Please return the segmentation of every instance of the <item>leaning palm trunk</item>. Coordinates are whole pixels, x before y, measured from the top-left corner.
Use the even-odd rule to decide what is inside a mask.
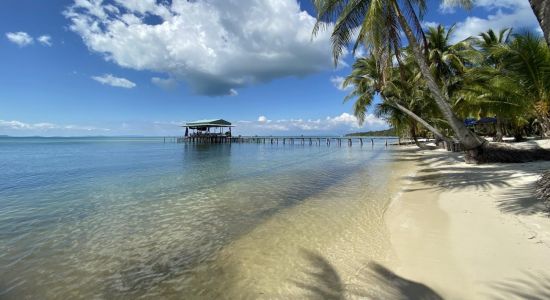
[[[414,122],[411,122],[414,124],[411,124],[410,129],[410,134],[416,146],[421,149],[428,150],[432,150],[436,148],[437,147],[431,147],[424,144],[419,141],[418,138]]]
[[[508,162],[522,162],[538,160],[550,160],[550,151],[541,148],[531,149],[526,149],[514,148],[508,145],[499,143],[489,143],[475,134],[466,127],[463,122],[459,120],[452,110],[448,100],[437,83],[430,70],[423,52],[418,42],[405,17],[401,12],[397,4],[394,4],[396,13],[400,24],[408,40],[422,75],[438,107],[461,143],[466,151],[464,160],[469,163]]]
[[[496,142],[503,142],[503,137],[504,135],[502,129],[502,121],[501,117],[497,115],[496,118],[496,132],[494,140]]]
[[[550,211],[550,171],[545,171],[537,181],[536,184],[535,194],[539,200],[540,200],[544,201],[548,210]]]
[[[409,25],[405,17],[396,5],[395,9],[400,24],[403,29],[411,47],[415,58],[419,66],[420,70],[435,101],[441,112],[467,151],[478,148],[484,144],[483,140],[473,133],[457,118],[452,109],[447,98],[441,90],[435,79],[431,73],[422,50],[419,45],[414,34]]]
[[[413,112],[404,107],[395,101],[392,101],[385,99],[388,103],[395,107],[419,123],[424,127],[431,132],[438,138],[441,140],[448,141],[449,139],[445,136],[437,129],[430,125],[430,124],[420,117]]]
[[[538,119],[541,129],[541,135],[543,138],[547,138],[550,137],[550,120],[548,117],[544,116],[540,116],[536,119]]]
[[[529,0],[531,6],[536,16],[543,31],[546,42],[550,45],[550,0]]]

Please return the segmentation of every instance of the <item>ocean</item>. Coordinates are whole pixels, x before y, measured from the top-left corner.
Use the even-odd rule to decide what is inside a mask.
[[[382,139],[373,146],[321,145],[222,144],[202,145],[164,143],[162,138],[4,138],[0,139],[0,299],[243,299],[302,297],[319,289],[316,285],[328,284],[314,270],[328,268],[347,284],[352,284],[361,265],[371,260],[383,261],[392,256],[382,214],[399,190],[396,184],[405,167],[391,147],[386,148]]]

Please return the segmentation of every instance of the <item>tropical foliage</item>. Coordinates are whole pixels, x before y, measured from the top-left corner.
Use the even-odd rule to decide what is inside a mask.
[[[467,158],[477,162],[490,161],[513,161],[513,157],[506,157],[507,147],[491,144],[467,127],[464,120],[468,118],[492,118],[497,121],[494,139],[499,142],[506,133],[519,139],[528,132],[550,137],[550,51],[543,38],[531,33],[513,34],[508,30],[497,32],[490,30],[462,41],[452,42],[454,27],[448,28],[440,26],[422,29],[421,20],[426,8],[426,0],[407,1],[391,0],[314,0],[318,15],[314,33],[333,22],[332,40],[334,60],[337,64],[346,48],[351,45],[354,52],[360,45],[367,50],[368,55],[357,59],[344,83],[354,88],[344,101],[354,101],[354,113],[361,122],[368,108],[373,106],[376,94],[382,101],[374,107],[376,113],[387,120],[396,129],[413,137],[429,133],[441,140],[453,140],[461,142],[467,151]],[[529,155],[517,155],[517,148],[509,154],[529,160]],[[469,8],[471,1],[463,0],[454,2]],[[407,47],[402,46],[401,32],[407,37]]]

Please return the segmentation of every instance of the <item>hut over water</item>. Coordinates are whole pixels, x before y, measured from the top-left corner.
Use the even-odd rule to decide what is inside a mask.
[[[221,119],[211,119],[209,120],[198,120],[193,122],[189,122],[184,125],[185,131],[185,139],[196,142],[221,143],[227,142],[231,137],[231,128],[235,126],[228,121]]]

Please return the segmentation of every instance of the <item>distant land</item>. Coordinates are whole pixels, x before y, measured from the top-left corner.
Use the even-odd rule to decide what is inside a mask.
[[[390,129],[374,131],[370,131],[353,133],[346,134],[345,136],[397,136],[397,134],[394,128],[390,128]]]

